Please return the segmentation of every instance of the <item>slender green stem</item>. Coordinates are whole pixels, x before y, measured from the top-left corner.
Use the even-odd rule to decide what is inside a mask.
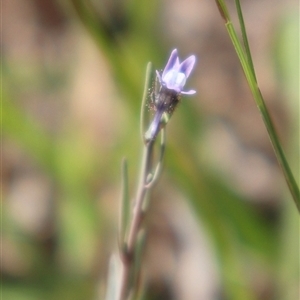
[[[257,83],[248,42],[243,18],[239,1],[237,0],[237,9],[239,16],[240,24],[245,46],[245,51],[242,46],[232,23],[225,4],[224,0],[217,0],[218,7],[221,13],[222,17],[226,16],[225,20],[226,24],[225,25],[235,49],[241,64],[250,88],[258,108],[260,112],[276,155],[278,161],[283,173],[299,213],[300,211],[300,195],[298,186],[287,161],[279,140],[274,126],[260,90]]]
[[[133,251],[135,241],[139,223],[141,215],[143,201],[145,197],[147,189],[146,184],[147,186],[147,178],[149,173],[150,163],[152,157],[152,153],[154,141],[145,145],[143,159],[141,174],[141,181],[138,188],[133,211],[133,220],[132,220],[129,232],[127,244],[127,248],[129,252]]]
[[[121,252],[124,246],[123,244],[128,226],[129,220],[129,210],[130,204],[129,193],[128,172],[128,167],[127,160],[123,158],[122,165],[122,189],[121,196],[120,211],[119,216],[120,214],[119,228],[118,232],[119,232],[118,242],[119,246],[119,251]]]
[[[151,178],[147,179],[147,183],[146,187],[149,189],[153,187],[153,186],[157,181],[161,172],[162,168],[163,159],[165,150],[166,137],[165,128],[162,128],[161,131],[161,137],[160,152],[157,164],[153,173],[151,173]]]
[[[133,209],[132,218],[129,227],[129,232],[127,241],[125,242],[126,246],[126,253],[124,253],[123,262],[123,271],[121,275],[121,279],[120,300],[124,300],[127,298],[130,286],[131,274],[131,270],[133,265],[134,253],[137,237],[142,219],[143,213],[142,207],[143,205],[147,190],[147,178],[149,173],[154,143],[155,139],[144,146],[143,157],[142,162],[140,182],[138,187]]]
[[[252,71],[241,45],[239,41],[235,30],[231,22],[228,22],[226,25],[227,30],[234,45],[238,56],[240,60],[243,69],[251,90],[267,130],[277,158],[283,172],[292,196],[294,200],[298,210],[300,213],[300,200],[299,189],[289,166],[277,135],[276,131],[269,113],[264,101],[261,93],[257,85],[255,76]]]
[[[138,235],[140,231],[145,208],[144,207],[145,199],[148,191],[152,188],[153,184],[159,176],[161,168],[165,145],[165,133],[163,128],[162,130],[159,161],[153,172],[153,150],[156,139],[145,142],[144,135],[145,135],[144,118],[146,107],[146,101],[149,94],[149,89],[152,82],[151,75],[152,66],[150,62],[147,66],[146,77],[142,102],[140,121],[141,122],[140,126],[143,142],[143,151],[141,168],[136,196],[133,205],[131,217],[126,226],[128,228],[128,235],[123,234],[123,241],[119,242],[125,247],[120,252],[123,265],[120,281],[120,291],[118,300],[124,300],[129,298],[131,289],[134,284],[134,274],[138,266],[138,253],[136,253],[136,248],[138,248],[139,242]],[[123,180],[125,182],[127,178],[126,170],[125,169],[126,165],[122,168],[124,169]],[[121,228],[119,232],[124,232],[125,228]],[[123,221],[123,226],[126,225]]]
[[[245,25],[242,11],[241,7],[240,2],[239,0],[235,0],[240,25],[243,41],[245,49],[245,51],[248,61],[250,67],[252,72],[255,79],[255,81],[257,81],[254,67],[252,58],[249,44]]]

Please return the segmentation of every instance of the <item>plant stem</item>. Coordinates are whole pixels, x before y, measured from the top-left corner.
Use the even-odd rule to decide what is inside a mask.
[[[248,62],[246,58],[243,50],[239,41],[236,33],[231,22],[227,22],[226,25],[228,32],[236,51],[239,58],[247,80],[250,88],[262,117],[274,150],[276,156],[285,178],[291,194],[298,210],[300,213],[300,201],[299,190],[298,186],[289,166],[277,135],[276,131],[269,113],[259,88],[258,87],[255,76],[252,71],[251,67]]]
[[[147,176],[148,178],[151,163],[153,146],[155,139],[144,145],[142,162],[141,171],[140,181],[137,190],[137,194],[135,200],[132,214],[132,218],[129,227],[129,232],[127,240],[125,243],[126,248],[122,258],[123,264],[123,268],[121,276],[120,300],[125,300],[127,297],[129,292],[130,286],[131,273],[134,260],[134,252],[138,234],[140,227],[142,219],[143,213],[143,205],[147,190],[148,190],[147,183]]]
[[[288,163],[283,150],[270,115],[266,106],[257,82],[248,41],[242,11],[239,0],[235,0],[244,43],[244,49],[242,46],[235,29],[232,23],[224,0],[216,0],[220,12],[225,21],[225,25],[231,40],[239,59],[257,106],[260,112],[269,136],[277,159],[285,178],[290,191],[299,213],[300,213],[300,195],[299,188]]]

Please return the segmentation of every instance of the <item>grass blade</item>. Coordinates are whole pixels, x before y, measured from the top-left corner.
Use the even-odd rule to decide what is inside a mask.
[[[240,2],[239,0],[235,0],[236,4],[237,12],[239,20],[242,35],[245,51],[248,61],[249,65],[251,69],[256,82],[257,82],[256,77],[255,71],[252,59],[250,48],[247,36],[246,29],[243,16],[241,7]]]
[[[241,64],[250,88],[265,125],[279,164],[281,168],[290,191],[299,213],[300,213],[300,195],[299,188],[292,173],[282,148],[270,115],[266,106],[262,95],[257,83],[253,65],[245,27],[240,6],[238,0],[236,2],[244,41],[246,50],[244,50],[238,37],[235,29],[230,19],[225,2],[222,0],[217,0],[217,4],[222,17],[226,16],[226,27]]]
[[[121,254],[123,250],[125,237],[129,222],[130,212],[130,200],[129,193],[128,172],[128,167],[127,160],[123,158],[122,165],[122,183],[121,202],[120,209],[119,236],[119,246],[120,254]]]

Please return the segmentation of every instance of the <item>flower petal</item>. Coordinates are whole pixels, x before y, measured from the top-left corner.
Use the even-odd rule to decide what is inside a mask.
[[[168,61],[161,75],[158,71],[156,71],[157,77],[160,83],[168,88],[168,89],[176,91],[177,93],[188,94],[194,94],[197,92],[193,90],[187,91],[182,91],[187,79],[191,72],[194,67],[197,58],[193,55],[190,56],[181,63],[179,59],[177,49],[174,49],[171,53]]]
[[[188,78],[194,66],[196,59],[197,58],[193,55],[189,57],[180,64],[179,72],[180,72],[184,73],[187,78]]]
[[[181,91],[181,94],[191,95],[196,93],[196,91],[195,90],[191,90],[189,91]]]
[[[163,82],[164,82],[168,89],[173,89],[179,92],[181,91],[186,82],[186,77],[184,73],[180,73],[174,69],[173,69],[168,72],[167,72],[163,78]]]
[[[175,65],[176,67],[178,63],[179,65],[178,52],[177,54],[177,49],[174,49],[171,54],[166,66],[163,72],[162,77],[163,78],[166,73],[170,70],[174,68]]]

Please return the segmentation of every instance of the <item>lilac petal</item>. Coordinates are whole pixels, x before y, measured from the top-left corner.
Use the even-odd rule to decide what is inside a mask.
[[[186,91],[181,91],[181,94],[191,95],[196,93],[196,91],[194,90],[189,90],[191,91],[188,91],[184,92]]]
[[[190,74],[194,66],[196,59],[194,55],[193,55],[189,57],[181,63],[179,71],[180,72],[184,73],[187,78]]]
[[[163,78],[165,74],[166,73],[170,70],[176,65],[177,65],[178,62],[179,64],[177,49],[174,49],[171,54],[166,66],[163,72],[162,77]]]
[[[176,61],[173,67],[173,69],[178,70],[179,70],[180,66],[180,62],[178,57],[177,57]]]
[[[164,84],[166,85],[168,89],[173,89],[179,92],[180,92],[185,84],[186,80],[186,78],[184,74],[182,73],[178,73],[174,68],[167,73],[165,75],[163,79]]]

